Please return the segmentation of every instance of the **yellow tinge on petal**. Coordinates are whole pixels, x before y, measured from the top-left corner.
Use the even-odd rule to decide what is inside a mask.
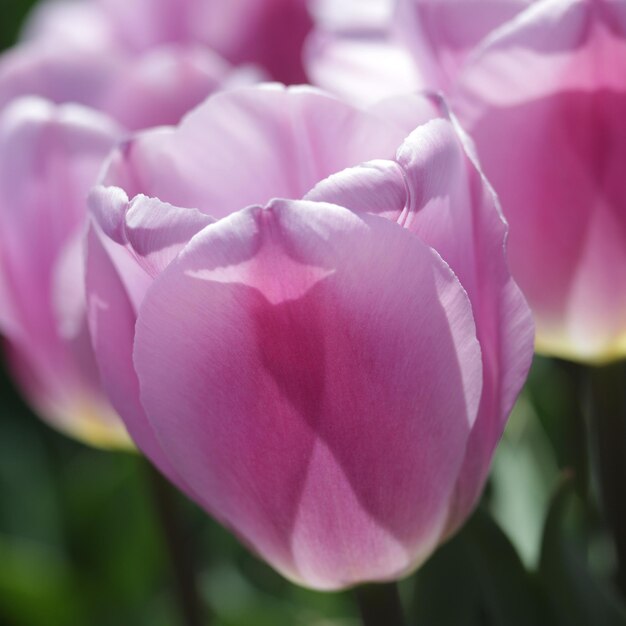
[[[105,404],[91,400],[78,403],[72,408],[61,413],[56,411],[54,422],[58,429],[75,439],[94,447],[112,450],[125,450],[132,451],[136,449],[123,423],[114,410]]]
[[[626,358],[626,329],[611,341],[597,342],[593,344],[578,341],[563,331],[549,333],[538,327],[535,342],[535,351],[540,355],[556,357],[572,361],[593,365],[603,365]]]

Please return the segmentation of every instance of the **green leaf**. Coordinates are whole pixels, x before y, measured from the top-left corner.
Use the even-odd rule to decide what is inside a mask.
[[[543,586],[557,615],[556,625],[561,626],[624,626],[626,622],[626,610],[619,600],[609,581],[602,581],[590,568],[587,548],[590,523],[580,500],[575,491],[572,480],[568,478],[562,482],[554,497],[548,513],[543,536],[540,566],[540,575]]]
[[[443,546],[417,574],[415,582],[415,594],[411,612],[417,619],[417,625],[456,626],[460,624],[467,626],[539,626],[551,623],[539,590],[533,578],[525,569],[509,540],[486,512],[478,510],[460,533],[447,544]]]
[[[65,626],[69,624],[85,623],[84,607],[80,597],[76,596],[69,565],[62,554],[47,546],[10,536],[0,536],[0,611],[15,624],[30,626],[37,624],[45,624],[49,626]]]

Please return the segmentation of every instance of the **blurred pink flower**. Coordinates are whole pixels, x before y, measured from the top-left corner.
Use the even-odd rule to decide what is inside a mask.
[[[365,50],[384,43],[403,59],[394,66],[403,71],[381,89],[389,95],[417,87],[443,88],[461,122],[473,138],[483,168],[498,194],[511,229],[509,244],[511,267],[533,310],[537,326],[537,348],[540,352],[583,361],[604,362],[626,356],[626,219],[626,180],[621,172],[626,161],[626,136],[623,120],[626,109],[626,0],[520,0],[451,2],[446,0],[400,0],[395,18],[364,34],[358,20],[351,26],[317,31],[308,48],[312,77],[319,83],[358,100],[381,86],[377,73],[363,68],[343,80],[336,58],[345,59],[358,46]]]
[[[117,139],[119,130],[114,123],[98,113],[73,105],[55,106],[36,98],[17,99],[0,114],[0,314],[0,331],[7,339],[9,363],[26,396],[37,411],[57,428],[91,444],[112,447],[132,445],[121,422],[103,395],[87,329],[84,287],[83,239],[85,227],[85,198],[96,177],[105,156]]]
[[[78,103],[109,114],[127,129],[134,130],[160,125],[177,123],[183,115],[214,91],[227,86],[230,81],[246,80],[245,75],[208,50],[197,47],[175,48],[164,46],[142,55],[129,57],[119,51],[103,49],[83,49],[73,46],[56,46],[46,44],[21,44],[0,56],[0,109],[19,96],[30,95],[40,96],[58,104]]]
[[[88,239],[87,290],[90,329],[105,388],[137,444],[166,475],[288,578],[317,589],[335,589],[369,580],[392,579],[412,571],[465,520],[480,494],[495,446],[531,361],[533,328],[528,308],[508,272],[504,249],[506,229],[493,195],[466,148],[465,140],[439,100],[411,97],[385,102],[366,112],[311,89],[268,86],[221,93],[210,98],[175,128],[145,132],[117,149],[89,202],[94,216]]]
[[[100,391],[98,374],[86,331],[81,239],[84,234],[87,195],[109,150],[130,131],[175,122],[214,91],[259,79],[267,70],[288,81],[302,75],[300,48],[310,22],[305,4],[300,0],[241,1],[89,0],[39,4],[27,24],[24,41],[0,56],[0,331],[6,338],[11,368],[34,408],[57,427],[89,443],[105,446],[131,445],[125,430]],[[234,66],[250,60],[259,66]]]
[[[130,130],[177,123],[184,114],[216,90],[269,77],[285,82],[305,82],[300,50],[311,23],[305,0],[63,0],[40,4],[26,25],[24,41],[0,56],[0,107],[20,95],[39,95],[57,103],[76,102],[104,111]]]
[[[304,41],[312,25],[307,4],[313,0],[58,0],[43,6],[33,18],[27,32],[32,37],[40,39],[72,38],[83,43],[88,37],[133,52],[145,52],[164,45],[190,46],[199,45],[211,49],[232,64],[252,63],[265,69],[273,79],[287,83],[303,82],[305,78],[301,54]],[[87,30],[78,28],[79,24],[84,25]]]

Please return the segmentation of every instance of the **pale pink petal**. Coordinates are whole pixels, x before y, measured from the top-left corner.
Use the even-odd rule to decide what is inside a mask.
[[[45,1],[34,10],[25,27],[26,40],[58,49],[65,48],[99,51],[103,57],[113,53],[136,58],[165,46],[199,47],[215,52],[234,65],[253,64],[259,67],[273,79],[288,84],[307,83],[303,66],[302,49],[313,24],[308,8],[309,0],[74,0]]]
[[[358,213],[372,213],[381,215],[393,221],[398,221],[406,205],[407,199],[407,192],[402,169],[393,161],[385,161],[381,160],[368,162],[333,175],[317,184],[304,198],[306,200],[328,202],[347,208]]]
[[[96,2],[80,0],[46,0],[35,5],[29,14],[22,30],[22,38],[26,41],[34,41],[48,44],[53,47],[66,46],[79,46],[84,49],[89,48],[97,50],[113,47],[118,43],[113,24],[107,19],[105,14]]]
[[[515,19],[495,31],[471,57],[450,94],[453,107],[466,126],[473,126],[487,108],[494,107],[510,107],[548,96],[563,90],[591,90],[601,86],[621,89],[623,84],[620,59],[624,57],[626,49],[623,33],[610,34],[615,25],[610,13],[604,10],[606,2],[589,2],[578,0],[545,0],[532,5]]]
[[[249,205],[268,202],[273,197],[301,198],[319,181],[344,168],[376,158],[391,158],[406,134],[403,129],[394,127],[393,122],[355,108],[319,91],[304,87],[287,89],[274,85],[216,94],[186,117],[178,128],[157,130],[141,134],[123,146],[112,159],[104,183],[121,187],[132,197],[141,193],[178,206],[196,208],[217,219]]]
[[[484,385],[479,415],[472,433],[458,487],[458,493],[451,516],[451,529],[455,529],[465,518],[477,500],[487,475],[492,455],[514,401],[524,382],[533,352],[533,328],[528,307],[509,275],[504,248],[506,228],[493,194],[469,155],[465,138],[453,120],[439,118],[416,129],[398,151],[397,162],[376,162],[341,172],[319,183],[306,198],[336,202],[357,212],[378,213],[405,226],[438,252],[456,273],[471,300],[483,353]],[[402,104],[409,111],[419,104],[420,96],[397,99],[396,110]],[[448,116],[443,104],[439,100],[441,116]]]
[[[0,109],[16,98],[24,96],[39,96],[58,104],[72,102],[99,109],[106,96],[109,88],[119,76],[123,67],[118,53],[95,50],[70,45],[64,46],[44,44],[24,44],[11,49],[0,56]]]
[[[256,63],[267,69],[273,79],[288,84],[307,83],[302,60],[302,50],[304,42],[312,26],[312,20],[307,7],[309,0],[218,0],[212,1],[196,3],[195,19],[192,25],[195,38],[207,44],[233,63]]]
[[[529,308],[509,273],[505,252],[506,226],[493,192],[464,147],[465,138],[453,120],[436,119],[415,130],[398,151],[397,160],[405,172],[409,202],[406,213],[400,218],[401,223],[438,252],[457,275],[471,301],[482,351],[484,387],[477,421],[470,438],[450,523],[453,531],[463,522],[476,502],[488,473],[491,458],[514,402],[525,381],[533,353],[533,325]]]
[[[126,243],[124,228],[125,216],[130,202],[127,194],[124,190],[117,187],[106,187],[102,185],[95,185],[91,190],[88,197],[88,204],[90,215],[95,221],[102,233],[116,243],[123,245]]]
[[[305,48],[305,62],[311,82],[355,104],[370,104],[390,95],[408,93],[428,85],[407,49],[392,40],[385,31],[369,31],[364,33],[357,30],[344,32],[316,32],[309,39]]]
[[[349,29],[368,30],[379,28],[390,24],[395,10],[395,0],[343,0],[339,3],[335,0],[309,0],[309,7],[317,27],[321,27],[323,30],[336,32]]]
[[[132,361],[132,353],[137,312],[156,275],[164,269],[188,240],[212,220],[194,209],[182,209],[142,196],[130,200],[121,189],[97,186],[90,194],[89,204],[93,221],[88,237],[87,286],[90,329],[104,388],[126,425],[134,441],[164,474],[188,494],[190,489],[171,466],[154,435],[140,402],[138,383]]]
[[[452,84],[467,58],[479,44],[499,26],[507,23],[529,6],[534,0],[399,0],[396,16],[396,30],[400,33],[400,38],[414,54],[415,62],[423,73],[430,88],[446,88]]]
[[[113,260],[137,309],[142,301],[146,287],[151,281],[145,279],[144,272],[148,273],[150,277],[155,277],[166,267],[195,234],[215,220],[195,209],[177,207],[146,196],[140,195],[130,200],[122,189],[115,187],[105,187],[98,185],[90,192],[89,203],[91,214],[100,231],[111,240],[110,249],[113,255]],[[120,247],[125,247],[135,261],[143,270],[138,281],[132,278],[133,272],[128,264],[128,254],[116,254]]]
[[[85,324],[85,315],[86,307],[84,277],[85,255],[84,240],[85,232],[84,227],[76,230],[60,251],[52,268],[51,281],[51,302],[52,310],[57,322],[57,332],[60,337],[70,340],[78,335],[82,330]]]
[[[11,279],[7,275],[6,271],[1,270],[7,264],[4,260],[4,252],[0,244],[0,335],[11,336],[18,336],[20,331],[19,315],[11,293],[10,283]]]
[[[56,107],[39,98],[18,99],[3,111],[0,121],[0,237],[2,241],[3,271],[22,323],[34,341],[54,341],[56,325],[52,316],[51,292],[54,267],[65,246],[82,227],[85,219],[85,199],[90,186],[95,180],[103,158],[114,144],[118,131],[111,121],[95,112],[75,106]]]
[[[81,334],[65,346],[66,353],[70,352],[74,367],[69,368],[57,357],[48,369],[42,365],[41,355],[33,344],[23,344],[18,341],[7,341],[3,351],[12,377],[34,411],[57,429],[85,443],[104,449],[135,449],[123,424],[102,393],[88,333],[84,326]]]
[[[123,190],[116,187],[105,187],[98,185],[92,189],[88,201],[90,212],[96,226],[103,236],[102,241],[133,305],[133,309],[137,312],[153,279],[165,268],[194,235],[207,225],[213,222],[212,218],[194,209],[181,208],[141,195],[130,200]]]
[[[100,391],[99,378],[87,332],[82,288],[81,236],[86,216],[85,202],[88,189],[96,179],[102,160],[114,143],[119,131],[108,118],[78,106],[56,107],[44,100],[31,98],[17,100],[4,110],[0,118],[0,238],[2,285],[10,310],[0,320],[9,319],[9,324],[0,329],[10,342],[10,361],[15,375],[30,402],[41,415],[59,428],[93,444],[104,446],[128,446],[128,436]]]
[[[88,316],[91,338],[97,358],[102,384],[112,404],[122,418],[134,442],[158,469],[181,489],[189,494],[186,484],[178,475],[163,452],[146,417],[139,399],[139,385],[132,361],[132,350],[134,338],[136,315],[134,307],[111,259],[111,252],[103,246],[102,235],[97,226],[92,225],[88,231],[86,275]],[[109,242],[107,247],[114,245]],[[123,254],[123,249],[117,254]]]
[[[142,52],[165,44],[190,42],[193,25],[198,16],[194,12],[199,10],[206,0],[91,0],[98,8],[109,23],[119,43],[135,53]]]
[[[306,82],[302,65],[301,50],[312,23],[307,7],[307,0],[135,0],[97,0],[103,12],[108,18],[120,42],[131,51],[140,52],[166,44],[200,44],[211,48],[233,64],[253,63],[264,67],[274,79],[289,84]]]
[[[602,361],[626,354],[626,294],[615,286],[626,282],[626,222],[623,209],[626,193],[622,172],[626,157],[626,137],[622,122],[626,93],[626,42],[617,14],[605,2],[589,3],[564,0],[540,3],[521,20],[493,39],[465,70],[453,103],[474,139],[485,171],[498,193],[511,228],[509,246],[512,269],[533,310],[537,324],[537,346],[540,351],[575,359]]]
[[[482,366],[470,304],[460,284],[440,257],[407,231],[380,216],[358,215],[331,204],[274,200],[267,208],[251,207],[205,228],[161,275],[146,296],[138,318],[134,360],[141,384],[141,399],[162,446],[182,476],[202,498],[202,504],[231,527],[285,575],[313,587],[331,590],[366,580],[391,579],[409,571],[431,553],[446,525],[449,505],[481,394]]]
[[[182,116],[217,90],[230,83],[255,81],[257,77],[252,73],[242,81],[242,72],[236,72],[228,63],[211,51],[197,46],[163,46],[134,58],[119,50],[100,49],[75,45],[54,45],[44,44],[25,44],[14,48],[0,57],[0,107],[18,96],[39,95],[59,104],[69,102],[79,103],[106,112],[128,129],[135,130],[153,126],[178,123]]]
[[[447,106],[441,94],[428,91],[417,91],[409,94],[390,96],[376,102],[368,107],[368,111],[384,119],[392,120],[397,127],[401,128],[405,138],[419,126],[433,119],[448,116],[441,111],[447,111]]]
[[[195,209],[180,208],[145,196],[138,196],[130,203],[125,220],[125,235],[128,243],[144,268],[153,276],[157,276],[177,255],[193,236],[215,220]]]
[[[119,68],[115,81],[112,81],[100,107],[131,130],[178,123],[184,115],[231,79],[232,67],[220,57],[209,50],[196,46],[182,47],[162,46],[134,60],[127,60],[123,67]]]
[[[374,103],[388,96],[409,93],[428,86],[423,73],[407,47],[396,37],[392,27],[395,4],[394,0],[343,0],[339,2],[328,0],[316,0],[311,3],[317,26],[307,40],[304,55],[307,72],[311,82],[353,103],[361,105]]]

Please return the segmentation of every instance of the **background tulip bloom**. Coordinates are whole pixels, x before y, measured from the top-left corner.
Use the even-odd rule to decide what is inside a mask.
[[[25,40],[0,56],[0,107],[19,96],[36,95],[60,104],[70,102],[82,104],[105,112],[128,129],[133,130],[178,122],[183,115],[214,91],[232,84],[251,82],[264,75],[262,71],[235,67],[213,50],[195,41],[171,41],[164,37],[141,46],[126,39],[120,31],[129,25],[108,4],[95,2],[44,3],[32,16]],[[156,8],[128,2],[137,12],[132,15],[137,22],[143,9],[155,19]]]
[[[476,143],[484,169],[498,191],[511,227],[510,254],[512,269],[534,310],[537,326],[537,348],[543,352],[577,360],[601,362],[626,356],[626,260],[626,182],[621,173],[626,154],[626,137],[621,120],[626,109],[626,2],[600,2],[566,1],[537,3],[506,29],[499,30],[464,69],[454,97],[455,105]]]
[[[105,447],[131,445],[126,431],[100,390],[99,379],[87,330],[84,294],[83,243],[85,220],[85,199],[106,154],[113,146],[119,131],[113,122],[94,112],[75,106],[56,107],[41,99],[18,99],[0,115],[0,331],[7,340],[10,365],[26,396],[37,411],[56,427],[84,441]]]
[[[83,43],[87,38],[75,25],[81,24],[91,28],[94,36],[101,41],[135,52],[145,51],[166,45],[184,46],[201,45],[216,52],[232,64],[252,63],[264,68],[273,78],[285,82],[301,82],[305,80],[301,54],[303,44],[312,24],[308,6],[311,0],[185,0],[135,0],[131,2],[120,0],[83,0],[79,2],[66,0],[55,4],[43,5],[27,27],[27,33],[36,38],[69,38]]]
[[[439,102],[409,97],[364,112],[309,88],[284,89],[272,86],[217,94],[183,120],[179,127],[143,133],[117,150],[90,202],[94,218],[88,242],[87,282],[90,328],[105,388],[139,447],[177,484],[288,578],[317,589],[335,589],[369,580],[390,580],[413,570],[466,518],[481,490],[496,443],[528,369],[532,352],[532,326],[528,309],[508,271],[504,251],[505,227],[492,193],[465,148],[465,141]]]
[[[409,84],[445,89],[456,114],[475,142],[482,166],[497,192],[512,230],[509,244],[511,267],[533,310],[537,326],[537,349],[544,353],[576,360],[600,363],[626,356],[626,237],[625,181],[620,173],[626,151],[626,140],[621,123],[626,93],[626,1],[560,0],[450,3],[443,0],[401,0],[394,25],[382,27],[383,36],[401,51],[405,66],[410,58],[417,80],[406,73],[386,91],[403,92]],[[341,82],[329,63],[341,45],[354,40],[367,45],[354,28],[351,35],[316,37],[310,48],[313,76],[322,84],[334,86]],[[346,84],[354,96],[367,92],[367,83],[378,84],[375,74],[362,71]]]
[[[302,45],[311,25],[306,0],[134,0],[130,2],[115,0],[73,0],[44,3],[34,11],[25,29],[25,40],[0,57],[0,106],[19,95],[38,95],[58,103],[75,102],[104,111],[131,130],[178,122],[182,116],[216,90],[269,77],[289,83],[306,81],[301,56]]]

